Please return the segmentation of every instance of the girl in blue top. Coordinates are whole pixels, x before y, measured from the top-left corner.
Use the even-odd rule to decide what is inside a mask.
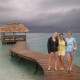
[[[77,48],[77,46],[75,38],[72,37],[72,32],[68,32],[68,38],[66,38],[67,46],[67,50],[66,48],[67,54],[68,67],[68,68],[66,69],[71,71],[72,69],[74,57],[74,50],[78,49]]]

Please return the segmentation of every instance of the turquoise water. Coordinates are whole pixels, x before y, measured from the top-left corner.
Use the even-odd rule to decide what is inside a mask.
[[[9,48],[13,46],[9,44],[7,45],[2,45],[0,41],[0,80],[43,80],[43,71],[39,68],[36,74],[34,74],[35,68],[35,66],[36,64],[32,62],[25,60],[27,61],[23,60],[23,61],[20,65],[17,58],[11,58]]]
[[[32,50],[40,52],[46,54],[48,54],[47,49],[47,42],[48,38],[53,34],[51,33],[28,33],[26,34],[27,36],[27,41],[28,47]],[[78,48],[78,50],[76,52],[75,59],[74,60],[76,65],[80,66],[80,61],[79,63],[80,59],[80,33],[73,33],[73,37],[75,37],[77,42]],[[68,34],[64,33],[65,38],[68,36],[66,35]]]

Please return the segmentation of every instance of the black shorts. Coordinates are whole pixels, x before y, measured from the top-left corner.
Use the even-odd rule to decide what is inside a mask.
[[[55,49],[50,50],[49,54],[52,52],[58,52],[58,49],[57,48]]]

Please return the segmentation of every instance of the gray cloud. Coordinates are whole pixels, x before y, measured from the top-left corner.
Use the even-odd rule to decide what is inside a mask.
[[[44,32],[44,31],[47,32],[52,32],[54,29],[54,31],[56,30],[60,30],[58,31],[64,30],[64,32],[70,30],[75,31],[73,32],[77,32],[78,31],[79,33],[80,17],[80,0],[12,0],[14,1],[8,0],[0,0],[0,24],[4,24],[10,22],[17,22],[26,23],[24,24],[28,25],[32,32],[41,32],[39,31]],[[45,29],[46,27],[46,31]],[[36,29],[38,30],[35,30]]]

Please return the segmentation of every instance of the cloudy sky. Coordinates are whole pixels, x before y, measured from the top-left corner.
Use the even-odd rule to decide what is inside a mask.
[[[79,32],[80,31],[79,27],[80,29],[80,0],[0,0],[0,25],[8,23],[16,22],[23,23],[32,31],[30,32],[51,32],[55,31],[64,32],[71,31],[75,32]]]

